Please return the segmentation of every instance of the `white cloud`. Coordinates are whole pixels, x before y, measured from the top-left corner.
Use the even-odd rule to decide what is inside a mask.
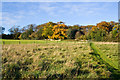
[[[100,13],[98,12],[105,11],[107,8],[108,7],[110,6],[109,2],[107,5],[107,3],[103,5],[99,5],[99,3],[85,3],[83,4],[78,4],[80,5],[76,4],[69,4],[63,5],[63,8],[69,9],[69,13],[72,15],[75,14],[79,16],[84,15],[91,15],[89,14],[95,15],[99,15]]]
[[[51,6],[51,4],[49,3],[42,3],[44,4],[40,4],[39,7],[38,11],[41,12],[41,10],[45,11],[47,13],[52,16],[58,16],[54,13],[57,13],[55,12],[57,8],[57,6]]]
[[[43,3],[42,7],[40,4],[39,8],[45,10],[47,12],[49,12],[55,10],[56,7],[53,7],[49,5],[51,4],[46,4],[44,5]]]
[[[23,15],[22,15],[15,13],[11,13],[11,14],[7,12],[3,12],[2,15],[2,23],[3,25],[7,25],[8,26],[17,24],[20,20],[21,18],[22,20]]]
[[[2,24],[4,24],[8,26],[14,24],[18,23],[17,22],[17,20],[12,19],[9,17],[3,17],[2,22]]]

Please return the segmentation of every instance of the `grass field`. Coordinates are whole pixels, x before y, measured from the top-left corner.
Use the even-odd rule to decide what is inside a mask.
[[[2,64],[3,69],[2,71],[2,75],[5,79],[5,77],[20,78],[20,77],[25,78],[33,77],[36,78],[78,78],[113,78],[112,73],[105,64],[101,62],[98,58],[93,55],[92,56],[93,51],[87,42],[80,42],[66,41],[62,41],[58,42],[54,41],[49,42],[43,41],[41,39],[41,43],[39,40],[39,44],[13,44],[9,42],[2,46]],[[117,49],[118,51],[117,44],[94,44],[103,52],[101,53],[105,53],[112,61],[118,61],[117,54]],[[111,48],[114,47],[114,49]],[[46,44],[41,44],[44,43]]]
[[[37,43],[35,44],[42,43],[61,43],[62,42],[63,43],[67,41],[68,42],[76,42],[73,40],[64,40],[60,41],[58,40],[54,41],[44,40],[10,40],[2,39],[1,41],[3,42],[0,44],[32,44]],[[84,42],[84,41],[83,40],[83,42]]]
[[[39,43],[52,43],[54,41],[50,41],[46,40],[47,41],[43,40],[2,40],[2,44],[26,44]],[[57,40],[56,43],[58,42]],[[54,42],[55,44],[55,41]]]

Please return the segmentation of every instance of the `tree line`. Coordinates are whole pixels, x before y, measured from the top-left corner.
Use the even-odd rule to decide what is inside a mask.
[[[9,29],[10,34],[4,34],[5,27],[1,27],[2,37],[2,39],[16,39],[29,40],[33,40],[50,39],[70,39],[81,40],[85,40],[102,41],[113,41],[117,42],[120,37],[119,35],[120,35],[119,23],[117,22],[112,21],[108,22],[104,21],[101,22],[96,24],[97,25],[86,25],[88,26],[77,25],[69,26],[64,23],[64,22],[61,21],[56,23],[50,22],[39,25],[31,24],[26,26],[22,28],[19,26],[14,26]]]

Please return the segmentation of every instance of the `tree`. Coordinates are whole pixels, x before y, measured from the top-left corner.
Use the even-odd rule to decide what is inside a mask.
[[[115,25],[110,33],[111,37],[110,35],[111,41],[118,41],[119,36],[118,38],[119,32],[119,27],[118,26],[120,25],[116,24],[118,25]]]
[[[103,29],[109,32],[113,30],[112,29],[115,24],[116,23],[112,21],[110,22],[103,21],[97,24],[97,26],[98,29]]]
[[[78,29],[78,30],[82,28],[78,25],[74,25],[70,27],[73,29]]]
[[[118,25],[115,25],[112,30],[112,37],[115,38],[118,32]]]
[[[0,29],[0,39],[1,39],[5,30],[5,28],[1,26]]]
[[[69,28],[66,33],[67,34],[67,38],[70,39],[75,39],[75,35],[78,30],[79,29],[73,29]]]
[[[103,41],[105,36],[106,36],[107,33],[106,30],[102,29],[98,29],[95,25],[93,29],[92,27],[92,30],[88,33],[87,37],[88,41],[89,39],[92,40],[99,41]]]
[[[53,31],[52,30],[54,25],[56,25],[56,23],[50,22],[46,23],[43,27],[43,29],[42,36],[46,38],[51,38],[52,34],[53,36]]]
[[[8,30],[10,33],[11,34],[15,34],[19,32],[20,31],[19,27],[21,26],[14,26]]]
[[[3,34],[5,30],[5,28],[1,26],[0,29],[0,34]]]
[[[31,37],[31,39],[35,39],[36,40],[45,38],[42,36],[43,28],[41,26],[38,31],[31,34],[29,37]]]
[[[79,39],[80,37],[84,35],[84,33],[83,32],[79,30],[80,31],[77,31],[75,35],[75,39]]]
[[[68,29],[68,28],[64,23],[62,24],[57,23],[59,24],[55,25],[54,26],[52,30],[53,31],[53,35],[48,37],[51,37],[49,38],[56,39],[63,39],[67,38],[67,36],[66,32]]]
[[[31,24],[27,26],[29,28],[19,36],[19,39],[31,39],[30,35],[34,32],[34,26],[35,25]]]
[[[14,39],[18,39],[18,37],[19,37],[21,33],[20,30],[20,26],[14,26],[8,30],[10,33],[10,34],[13,38]]]
[[[67,32],[67,37],[70,39],[75,39],[76,32],[78,31],[83,32],[81,26],[77,25],[72,25],[74,26],[69,26]]]

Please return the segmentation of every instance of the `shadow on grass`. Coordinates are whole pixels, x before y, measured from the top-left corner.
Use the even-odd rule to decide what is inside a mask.
[[[77,60],[75,64],[77,65],[77,67],[70,69],[66,69],[64,73],[58,74],[52,74],[48,75],[46,80],[62,80],[66,79],[64,80],[71,79],[69,80],[74,79],[76,78],[77,80],[78,76],[82,75],[80,74],[84,75],[82,74],[87,75],[90,73],[88,70],[81,70],[81,68],[82,62],[78,60]]]

